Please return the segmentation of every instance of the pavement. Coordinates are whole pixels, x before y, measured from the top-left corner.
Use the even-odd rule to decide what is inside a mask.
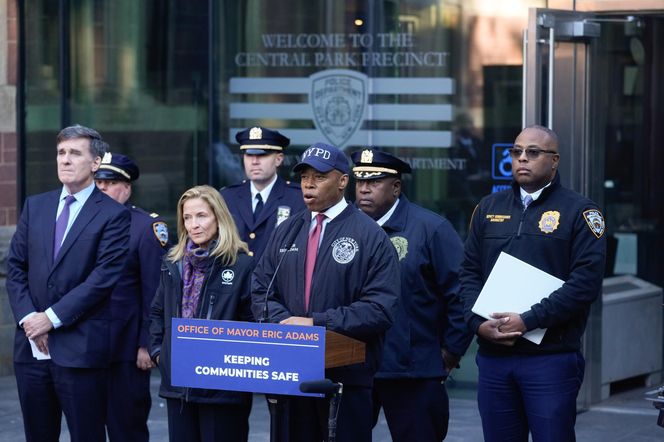
[[[664,429],[656,424],[658,413],[649,401],[644,400],[644,394],[647,388],[635,388],[611,395],[608,399],[592,407],[587,411],[578,414],[576,428],[577,442],[639,442],[664,441]],[[480,420],[473,391],[458,389],[451,389],[449,433],[445,441],[458,442],[478,442],[483,440]],[[14,376],[0,377],[0,442],[24,441],[22,420]],[[152,441],[167,441],[167,424],[165,403],[156,395],[160,380],[157,375],[153,375],[151,384],[153,397],[153,405],[148,424]],[[269,442],[269,418],[265,401],[262,395],[255,395],[250,420],[250,432],[249,441],[254,442]],[[373,442],[391,442],[385,418],[381,415],[379,422],[373,432]],[[60,440],[64,442],[71,441],[64,422],[63,432]]]

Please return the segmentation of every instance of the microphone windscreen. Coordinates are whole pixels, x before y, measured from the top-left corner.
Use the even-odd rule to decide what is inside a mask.
[[[310,393],[331,394],[337,392],[340,384],[335,383],[328,379],[324,379],[322,380],[310,381],[302,382],[299,387],[301,392],[306,393]]]

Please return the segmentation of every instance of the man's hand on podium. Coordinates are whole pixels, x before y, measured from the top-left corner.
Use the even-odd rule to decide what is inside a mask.
[[[280,324],[294,325],[313,326],[313,318],[301,317],[296,316],[292,316],[288,318],[281,321],[280,320]]]

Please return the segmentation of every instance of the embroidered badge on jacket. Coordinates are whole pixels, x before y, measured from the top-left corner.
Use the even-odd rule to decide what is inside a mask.
[[[404,259],[408,252],[408,241],[406,238],[399,236],[393,236],[395,237],[390,237],[390,239],[397,252],[398,258],[400,261]]]
[[[233,270],[228,269],[224,269],[221,274],[222,284],[227,285],[232,285],[234,277],[234,273]]]
[[[542,232],[547,233],[551,233],[556,230],[559,225],[560,213],[557,211],[548,211],[543,213],[539,222],[539,227]]]
[[[332,254],[333,258],[337,263],[342,264],[346,264],[352,261],[356,254],[359,249],[359,244],[352,238],[346,237],[342,237],[335,240],[332,244]]]
[[[598,239],[602,236],[605,230],[605,222],[602,213],[598,210],[594,209],[584,211],[583,214],[585,220],[590,229],[595,235]]]

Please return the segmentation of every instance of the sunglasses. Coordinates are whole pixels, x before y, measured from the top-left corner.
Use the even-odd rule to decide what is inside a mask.
[[[557,154],[558,152],[550,150],[540,149],[534,148],[525,148],[526,158],[529,160],[536,160],[542,153]],[[512,158],[519,158],[524,153],[524,149],[515,147],[508,149],[509,153]]]

